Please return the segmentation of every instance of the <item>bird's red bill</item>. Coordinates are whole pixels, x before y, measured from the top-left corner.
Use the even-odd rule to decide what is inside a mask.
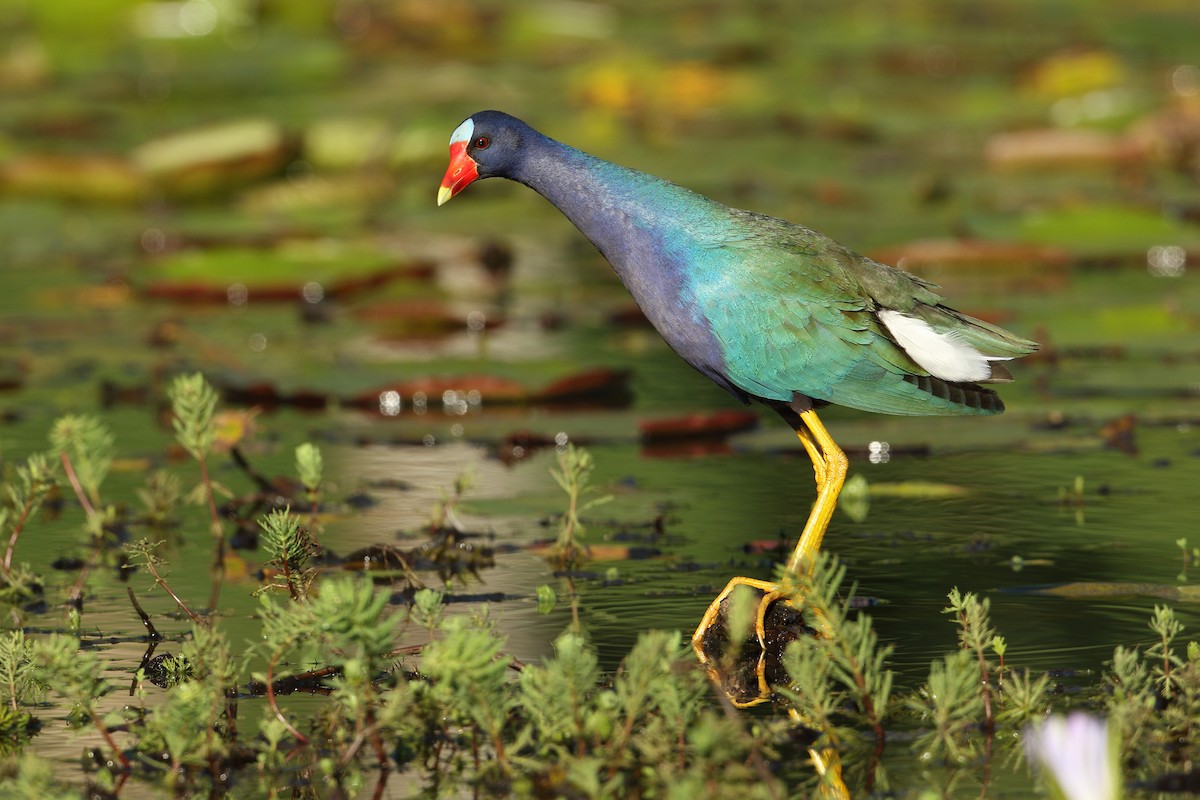
[[[442,204],[457,194],[465,187],[478,178],[477,164],[467,153],[468,141],[452,141],[450,145],[450,162],[440,187],[438,195],[438,205]]]

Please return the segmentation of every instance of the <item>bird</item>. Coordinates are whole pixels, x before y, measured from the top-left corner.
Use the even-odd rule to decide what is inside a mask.
[[[893,415],[993,415],[1003,412],[1003,402],[989,385],[1013,379],[1003,362],[1035,352],[1037,343],[947,306],[931,281],[875,261],[807,227],[760,213],[732,208],[667,180],[612,163],[550,138],[507,113],[490,110],[474,113],[454,129],[449,142],[450,162],[436,196],[439,207],[478,179],[501,177],[526,185],[549,201],[601,252],[659,334],[682,359],[745,404],[757,400],[774,409],[791,426],[813,464],[817,497],[786,566],[793,573],[812,563],[822,542],[847,473],[848,459],[818,417],[817,410],[829,404]],[[739,581],[770,594],[776,584],[736,577],[710,608],[700,626],[711,625],[723,599]],[[758,613],[758,634],[761,640],[764,609]]]

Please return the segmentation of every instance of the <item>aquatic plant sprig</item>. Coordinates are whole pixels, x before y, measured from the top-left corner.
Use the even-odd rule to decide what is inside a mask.
[[[279,709],[274,689],[276,666],[285,659],[294,663],[319,663],[334,667],[342,676],[336,684],[335,701],[352,713],[356,728],[354,740],[372,740],[377,753],[382,751],[373,719],[379,695],[373,682],[389,665],[396,631],[401,617],[400,612],[384,613],[390,596],[385,592],[377,592],[370,581],[349,578],[322,582],[321,591],[304,602],[278,602],[268,593],[260,594],[260,615],[263,622],[263,647],[268,658],[266,671],[254,676],[264,684],[268,701],[276,717],[300,744],[310,741]]]
[[[477,740],[472,742],[473,750],[482,745],[491,749],[491,762],[480,766],[481,777],[495,771],[506,778],[512,771],[508,753],[510,746],[504,735],[516,700],[506,689],[511,658],[503,653],[504,640],[490,629],[473,625],[461,615],[445,619],[440,637],[429,643],[422,651],[421,670],[431,680],[419,687],[419,696],[434,708],[453,710],[441,716],[442,735],[451,736],[454,727],[467,723],[466,734]]]
[[[178,476],[164,469],[157,469],[147,475],[144,485],[135,490],[145,509],[147,522],[155,528],[161,529],[167,526],[176,510],[182,497],[181,481]]]
[[[67,415],[56,420],[49,434],[53,452],[57,453],[65,475],[85,513],[85,528],[91,536],[93,548],[90,558],[80,571],[69,595],[67,603],[74,625],[78,624],[84,586],[94,564],[98,561],[103,542],[106,526],[116,519],[116,508],[101,504],[100,487],[112,463],[115,440],[108,428],[96,417],[84,415]]]
[[[788,645],[784,660],[789,674],[825,669],[813,663],[820,659],[829,660],[829,670],[824,676],[811,674],[796,682],[811,687],[825,686],[811,701],[795,688],[787,695],[802,721],[810,714],[827,718],[829,708],[842,706],[853,723],[872,729],[877,748],[885,741],[884,722],[888,715],[894,675],[885,664],[895,648],[891,645],[880,645],[870,616],[852,608],[858,584],[852,584],[845,598],[838,596],[847,570],[835,557],[820,553],[809,568],[795,572],[782,568],[776,577],[785,597],[794,598],[793,602],[803,609],[820,635],[800,637]]]
[[[197,626],[208,626],[210,622],[193,611],[187,603],[175,592],[167,581],[166,576],[161,568],[166,562],[156,552],[162,541],[155,542],[147,539],[143,539],[129,545],[129,551],[132,560],[141,562],[154,579],[156,585],[163,589],[171,598],[183,613],[191,619]]]
[[[1018,726],[1044,714],[1049,706],[1050,677],[1045,674],[1035,675],[1026,670],[1006,666],[1007,640],[996,631],[990,620],[990,600],[971,592],[963,593],[956,586],[947,595],[950,605],[942,610],[957,627],[958,651],[932,662],[928,679],[915,693],[907,697],[904,705],[932,728],[917,739],[915,745],[924,758],[940,758],[960,763],[973,754],[979,742],[971,736],[977,730],[984,733],[982,743],[986,754],[990,754],[997,723]],[[993,653],[1000,659],[998,669],[994,672],[989,653]]]
[[[985,732],[989,733],[994,729],[995,721],[992,703],[992,685],[990,677],[990,664],[986,652],[993,647],[998,636],[989,619],[990,598],[981,598],[973,592],[963,593],[955,586],[948,595],[950,605],[942,610],[943,614],[953,615],[955,623],[959,626],[958,635],[960,647],[974,654],[979,672],[979,684],[984,718],[982,722]],[[1001,649],[1007,649],[1004,643]]]
[[[561,518],[558,533],[550,554],[551,562],[564,576],[571,608],[573,630],[580,631],[579,596],[573,575],[587,559],[587,547],[581,542],[586,529],[581,520],[581,515],[592,508],[612,500],[611,494],[584,499],[596,490],[590,484],[595,465],[593,457],[589,451],[569,443],[564,447],[559,448],[557,454],[558,470],[551,469],[550,474],[567,496],[567,507]]]
[[[39,676],[33,668],[33,641],[27,638],[24,632],[19,630],[0,633],[0,694],[7,698],[7,707],[15,712],[21,705],[35,702],[41,698],[50,687],[44,680],[39,680]]]
[[[306,498],[309,504],[310,517],[309,524],[309,534],[315,544],[317,540],[316,531],[319,519],[320,492],[324,477],[324,465],[323,458],[320,448],[310,442],[304,442],[295,449],[295,461],[296,471],[305,490]]]
[[[464,496],[475,485],[475,477],[473,465],[468,465],[458,474],[453,483],[451,491],[447,493],[443,488],[441,497],[431,510],[429,521],[429,531],[434,534],[447,529],[461,532],[466,529],[457,516],[457,510]]]
[[[56,633],[35,642],[32,653],[32,661],[40,673],[39,679],[70,702],[74,713],[86,719],[96,730],[108,746],[114,758],[124,770],[130,770],[131,763],[114,740],[110,728],[100,711],[99,701],[112,687],[103,676],[104,668],[96,652],[82,648],[79,640],[74,637]]]
[[[914,741],[914,748],[922,760],[947,759],[954,763],[964,763],[975,751],[974,742],[968,734],[979,728],[983,710],[983,700],[977,686],[979,678],[978,669],[972,654],[968,650],[959,649],[931,662],[927,679],[916,692],[905,698],[904,705],[930,728]]]
[[[1156,604],[1149,625],[1152,631],[1158,636],[1158,640],[1147,649],[1146,657],[1156,659],[1157,663],[1154,669],[1156,686],[1164,697],[1170,700],[1178,689],[1178,681],[1175,676],[1175,671],[1184,665],[1183,659],[1174,651],[1173,643],[1185,627],[1176,617],[1173,610],[1168,606]]]
[[[1170,606],[1156,606],[1148,625],[1160,638],[1144,651],[1119,645],[1114,651],[1111,665],[1104,678],[1106,691],[1102,696],[1109,721],[1119,731],[1122,744],[1122,760],[1132,776],[1149,788],[1169,789],[1181,765],[1200,761],[1200,691],[1200,645],[1189,640],[1183,654],[1179,652],[1176,642],[1185,629]]]
[[[226,637],[219,629],[204,625],[193,625],[190,637],[184,641],[177,656],[167,660],[167,669],[171,674],[170,689],[163,700],[155,704],[151,713],[143,714],[135,728],[139,735],[135,748],[144,763],[168,771],[168,784],[179,792],[179,783],[190,779],[188,770],[206,766],[211,774],[218,774],[223,763],[237,743],[236,685],[246,663],[246,654],[237,657]]]
[[[50,433],[50,440],[53,450],[59,457],[68,478],[89,517],[93,516],[101,505],[100,488],[112,464],[115,439],[108,427],[97,417],[89,415],[65,415],[55,421]]]
[[[0,507],[0,534],[8,528],[9,536],[4,558],[1,567],[6,579],[11,575],[13,554],[24,527],[40,508],[46,497],[56,484],[56,478],[53,462],[43,453],[34,453],[27,458],[25,464],[17,466],[15,479],[7,482],[7,504]]]
[[[285,588],[293,600],[302,601],[307,599],[310,586],[317,575],[311,564],[317,549],[306,528],[301,526],[299,517],[292,513],[290,508],[277,509],[259,518],[258,523],[262,531],[261,542],[271,558],[267,565],[277,572],[261,591],[277,588]]]
[[[168,389],[173,415],[172,423],[179,443],[198,463],[201,481],[200,488],[209,513],[210,531],[214,541],[215,551],[212,569],[213,582],[209,605],[210,610],[216,608],[224,576],[225,542],[224,528],[215,500],[216,487],[211,477],[208,460],[218,435],[214,420],[218,395],[201,373],[176,376]]]

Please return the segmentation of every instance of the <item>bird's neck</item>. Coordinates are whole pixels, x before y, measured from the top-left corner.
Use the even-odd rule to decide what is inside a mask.
[[[562,212],[608,259],[623,278],[632,270],[646,267],[636,255],[650,245],[662,257],[677,246],[687,246],[679,237],[680,232],[697,231],[706,225],[705,212],[714,204],[701,196],[656,177],[613,164],[548,138],[544,138],[529,150],[519,174],[512,177],[538,192]]]

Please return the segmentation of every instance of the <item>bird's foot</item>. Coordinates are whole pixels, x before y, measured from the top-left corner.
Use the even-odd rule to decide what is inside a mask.
[[[777,583],[743,577],[734,577],[706,610],[692,638],[693,649],[710,676],[722,689],[733,704],[742,709],[770,700],[773,685],[788,683],[788,676],[783,664],[783,657],[787,644],[802,636],[819,635],[818,631],[807,624],[797,599],[792,593],[785,593]]]

